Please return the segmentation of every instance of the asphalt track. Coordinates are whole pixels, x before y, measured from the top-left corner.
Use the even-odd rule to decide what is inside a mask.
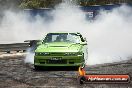
[[[77,79],[77,75],[78,73],[75,69],[74,71],[68,68],[69,69],[65,68],[56,70],[55,68],[50,68],[50,70],[37,70],[39,71],[34,70],[34,68],[32,64],[24,63],[25,53],[17,53],[15,54],[0,54],[0,88],[132,88],[132,81],[129,82],[131,83],[121,84],[104,84],[106,83],[98,84],[86,83],[82,85],[78,84]],[[84,69],[86,69],[88,74],[92,74],[96,73],[101,74],[129,74],[131,78],[132,76],[132,60],[129,60],[125,61],[121,61],[123,62],[105,64],[90,66],[88,66]]]

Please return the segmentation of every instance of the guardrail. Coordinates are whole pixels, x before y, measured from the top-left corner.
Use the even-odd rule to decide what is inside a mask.
[[[25,52],[27,49],[28,48],[30,47],[29,43],[15,43],[11,44],[0,44],[0,52],[5,52],[10,53],[10,51],[17,51],[17,52],[21,51]]]
[[[18,43],[4,44],[0,44],[0,52],[5,52],[10,53],[12,51],[20,52],[19,51],[25,52],[28,48],[33,47],[32,49],[33,51],[36,47],[38,40],[27,40],[25,41],[23,42],[25,43]]]

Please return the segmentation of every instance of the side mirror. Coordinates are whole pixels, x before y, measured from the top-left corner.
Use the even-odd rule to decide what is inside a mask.
[[[86,36],[84,39],[85,42],[87,42]]]
[[[39,40],[37,41],[37,45],[39,45],[43,43],[41,42],[43,41]]]
[[[81,42],[83,43],[79,43],[82,45],[87,45],[87,42]]]

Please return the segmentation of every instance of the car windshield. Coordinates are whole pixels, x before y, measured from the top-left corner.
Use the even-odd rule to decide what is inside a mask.
[[[80,36],[74,33],[51,33],[47,34],[47,35],[44,40],[45,43],[54,42],[67,42],[76,43],[80,43],[81,41],[81,40]]]

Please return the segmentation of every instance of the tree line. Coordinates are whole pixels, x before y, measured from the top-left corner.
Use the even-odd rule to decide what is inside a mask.
[[[132,0],[0,0],[0,9],[7,9],[11,7],[14,8],[25,8],[23,9],[28,8],[32,8],[30,9],[39,8],[52,8],[56,5],[65,1],[68,3],[74,3],[78,5],[84,6],[95,5],[101,5],[110,4],[114,4],[127,3],[132,4]]]

